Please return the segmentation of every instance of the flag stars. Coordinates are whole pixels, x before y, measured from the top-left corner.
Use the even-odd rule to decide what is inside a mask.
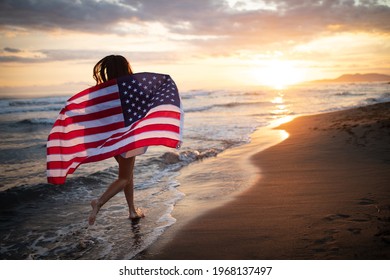
[[[122,101],[123,111],[128,126],[146,116],[150,109],[160,105],[169,104],[175,105],[179,104],[177,97],[177,89],[168,77],[163,75],[154,75],[149,73],[145,73],[137,77],[138,73],[131,78],[126,80],[125,77],[119,84],[120,93]]]

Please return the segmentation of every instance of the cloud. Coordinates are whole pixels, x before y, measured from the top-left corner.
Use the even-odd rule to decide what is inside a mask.
[[[17,53],[28,53],[28,51],[8,48],[3,48],[9,50],[7,51],[15,54],[11,55],[5,54],[0,54],[0,63],[43,63],[63,61],[76,61],[79,63],[85,62],[89,64],[96,62],[107,55],[118,54],[115,52],[106,51],[75,49],[77,50],[55,49],[43,49],[30,52],[30,56],[18,56]],[[131,61],[144,62],[152,61],[155,63],[168,63],[179,59],[179,54],[175,52],[166,52],[162,53],[158,52],[152,52],[146,51],[142,52],[122,51],[120,54],[126,57]],[[16,51],[9,51],[14,50]]]
[[[14,48],[6,47],[2,50],[5,52],[14,53],[18,53],[22,52],[22,50]]]
[[[390,34],[390,7],[384,1],[364,0],[357,1],[349,0],[324,0],[320,1],[298,0],[279,1],[271,0],[257,1],[264,3],[253,9],[238,9],[244,1],[236,1],[235,5],[229,5],[227,1],[207,0],[202,1],[184,0],[163,1],[159,0],[56,0],[48,1],[26,0],[17,1],[9,0],[2,0],[0,4],[0,28],[15,27],[47,31],[60,29],[65,30],[97,34],[114,34],[131,36],[140,31],[131,28],[124,30],[119,26],[124,23],[129,23],[140,26],[157,22],[163,25],[168,32],[177,36],[167,36],[167,40],[180,40],[180,35],[184,38],[193,38],[189,42],[208,53],[223,54],[247,48],[262,50],[269,47],[280,48],[286,47],[290,42],[297,43],[307,42],[325,35],[343,32],[372,32]]]
[[[0,26],[14,26],[23,27],[27,29],[48,30],[59,29],[84,31],[85,32],[107,32],[110,26],[115,25],[118,21],[127,18],[126,13],[131,7],[127,5],[123,6],[106,1],[98,1],[90,0],[74,1],[60,0],[46,1],[24,0],[19,1],[7,0],[0,1]]]
[[[247,29],[259,29],[263,26],[273,26],[276,21],[280,21],[280,25],[287,23],[295,23],[291,26],[284,25],[285,28],[293,28],[310,20],[311,25],[326,27],[329,23],[340,23],[361,28],[365,26],[376,29],[390,31],[390,24],[387,17],[390,11],[388,6],[382,5],[382,1],[360,0],[361,5],[356,5],[354,0],[339,0],[307,1],[293,0],[285,1],[263,0],[264,5],[275,6],[276,10],[261,9],[255,10],[235,10],[222,0],[217,1],[209,0],[200,1],[186,0],[163,1],[159,0],[119,0],[115,1],[79,0],[57,0],[47,1],[25,0],[16,1],[12,0],[1,0],[0,5],[0,25],[21,26],[27,28],[33,28],[45,30],[50,29],[64,29],[98,33],[111,31],[113,26],[121,22],[161,22],[175,30],[178,24],[189,21],[191,28],[183,29],[187,32],[213,34],[229,33],[236,30],[245,30],[231,26],[237,23],[251,24]]]

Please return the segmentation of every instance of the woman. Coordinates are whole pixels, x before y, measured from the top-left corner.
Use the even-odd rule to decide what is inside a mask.
[[[135,161],[135,157],[125,158],[122,154],[114,157],[119,164],[118,179],[114,181],[100,197],[91,201],[92,210],[89,217],[89,224],[92,225],[95,223],[96,217],[101,207],[115,195],[123,190],[125,195],[129,210],[129,219],[136,219],[144,217],[144,215],[142,211],[134,206],[134,190],[133,173]],[[100,60],[95,66],[93,70],[93,76],[97,83],[100,84],[112,79],[132,74],[132,71],[129,63],[123,56],[115,55],[110,55]]]

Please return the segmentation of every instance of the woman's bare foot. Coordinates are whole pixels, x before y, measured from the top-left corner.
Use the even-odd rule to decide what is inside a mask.
[[[89,217],[88,222],[89,220],[89,225],[93,225],[95,223],[96,217],[100,209],[100,206],[98,205],[98,201],[99,200],[95,199],[91,201],[91,204],[92,210]]]
[[[135,209],[135,211],[131,211],[129,214],[129,219],[137,219],[145,217],[145,216],[141,209],[140,208],[136,208],[138,209]]]

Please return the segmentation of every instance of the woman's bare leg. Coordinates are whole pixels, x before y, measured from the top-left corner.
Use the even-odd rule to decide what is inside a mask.
[[[125,180],[119,178],[113,182],[101,196],[100,198],[92,200],[91,203],[92,210],[89,217],[89,225],[93,225],[96,219],[96,215],[97,215],[101,207],[110,199],[119,192],[124,189],[126,182]]]
[[[135,157],[129,158],[124,158],[120,156],[117,156],[116,159],[119,165],[118,179],[113,182],[101,196],[99,199],[95,199],[91,201],[91,205],[92,209],[91,213],[89,217],[89,224],[92,225],[95,223],[96,217],[101,207],[110,199],[120,191],[125,190],[125,196],[129,206],[130,218],[138,218],[144,216],[137,213],[134,206],[133,191],[133,172],[135,160]]]
[[[134,169],[135,157],[134,157],[127,159],[118,156],[117,160],[119,164],[119,175],[128,178],[127,182],[123,190],[125,195],[129,210],[129,218],[131,219],[135,219],[144,217],[144,215],[140,208],[135,208],[134,199],[134,190],[133,171]],[[129,161],[129,163],[123,164],[122,162],[125,161]],[[132,162],[130,162],[131,160],[132,158]]]
[[[137,208],[135,208],[134,199],[134,187],[133,183],[129,184],[126,184],[125,189],[124,187],[124,192],[127,202],[129,210],[129,218],[131,219],[135,219],[144,217],[144,214],[141,209]]]

